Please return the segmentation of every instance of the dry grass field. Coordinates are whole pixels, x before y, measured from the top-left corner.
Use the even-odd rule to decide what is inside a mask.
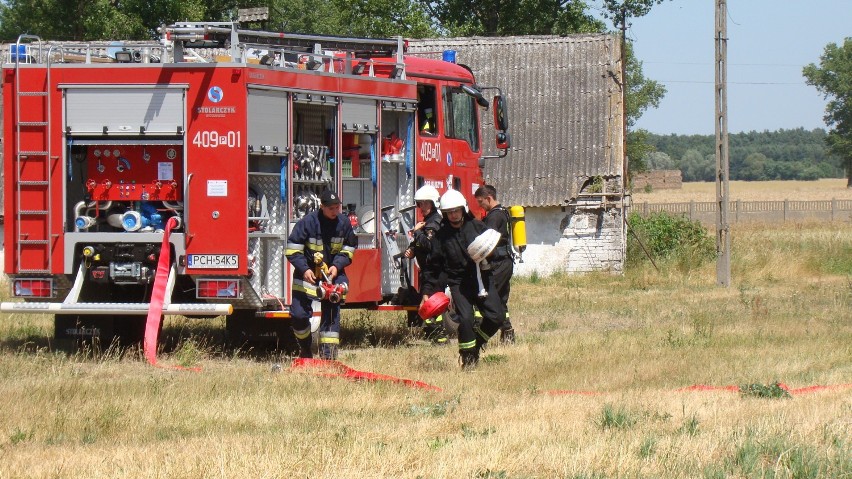
[[[846,179],[822,179],[815,181],[767,181],[759,182],[731,181],[729,186],[730,200],[738,200],[748,201],[767,200],[778,201],[786,199],[793,200],[811,200],[852,199],[852,188],[846,188]],[[647,193],[643,191],[633,191],[633,202],[665,203],[672,202],[705,201],[716,201],[716,185],[712,182],[689,182],[683,184],[682,189],[659,189]]]
[[[167,319],[163,332],[167,346],[161,354],[161,363],[200,366],[200,373],[150,367],[137,351],[65,354],[51,350],[51,320],[36,316],[0,316],[0,478],[501,478],[852,478],[852,232],[849,225],[824,223],[734,228],[731,288],[716,287],[714,263],[697,267],[673,262],[630,269],[623,275],[559,276],[515,282],[510,306],[520,339],[515,346],[490,346],[476,372],[460,372],[455,347],[433,347],[409,335],[399,314],[348,311],[343,320],[343,363],[357,369],[423,381],[442,390],[430,391],[387,382],[354,382],[289,367],[288,358],[279,354],[225,349],[221,343],[222,320]],[[735,390],[682,390],[692,385],[733,386]],[[775,382],[784,383],[795,392],[786,398]]]

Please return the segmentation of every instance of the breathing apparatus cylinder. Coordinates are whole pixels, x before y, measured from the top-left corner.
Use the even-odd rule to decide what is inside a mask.
[[[523,206],[516,205],[509,208],[510,219],[511,223],[512,243],[513,248],[519,253],[520,258],[520,262],[523,262],[522,255],[525,250],[527,243],[525,223],[525,214]]]

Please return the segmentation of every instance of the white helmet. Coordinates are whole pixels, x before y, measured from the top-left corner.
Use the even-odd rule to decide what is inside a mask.
[[[446,211],[461,207],[464,207],[466,212],[468,209],[467,201],[462,193],[456,190],[450,189],[442,195],[440,199],[441,210]]]
[[[415,192],[414,197],[414,201],[432,201],[436,208],[439,208],[439,201],[440,195],[436,188],[430,185],[424,185]]]

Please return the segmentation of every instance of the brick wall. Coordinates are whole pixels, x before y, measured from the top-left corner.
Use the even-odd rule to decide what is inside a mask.
[[[642,191],[648,186],[655,190],[664,189],[680,189],[682,186],[682,174],[680,170],[655,170],[644,173],[636,173],[632,175],[632,191]]]

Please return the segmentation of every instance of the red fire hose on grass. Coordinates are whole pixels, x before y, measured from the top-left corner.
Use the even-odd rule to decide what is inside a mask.
[[[354,381],[368,381],[372,382],[381,381],[385,381],[404,385],[409,387],[441,392],[442,389],[424,382],[387,375],[356,370],[336,360],[328,360],[308,358],[295,358],[290,369],[300,369],[315,368],[315,374],[324,377],[336,377]]]

